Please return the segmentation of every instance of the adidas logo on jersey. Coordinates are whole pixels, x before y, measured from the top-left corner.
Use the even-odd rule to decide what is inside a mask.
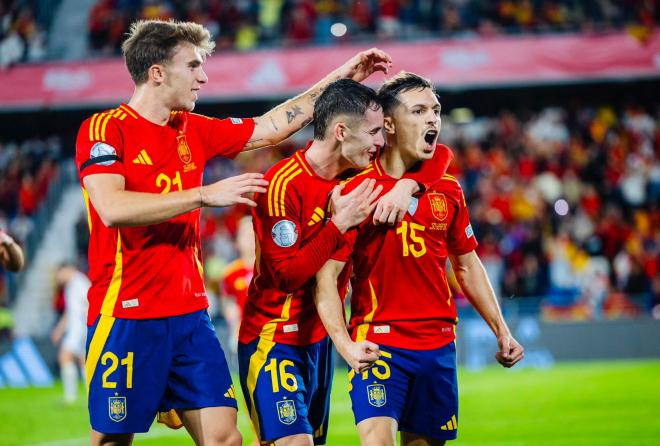
[[[317,223],[321,221],[325,217],[325,213],[324,212],[321,208],[317,207],[316,207],[312,216],[311,220],[308,222],[307,226],[312,226]]]
[[[135,164],[149,165],[153,165],[153,163],[146,151],[146,150],[142,149],[138,155],[132,162]]]

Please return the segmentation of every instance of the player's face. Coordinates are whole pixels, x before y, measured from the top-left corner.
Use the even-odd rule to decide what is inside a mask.
[[[184,43],[179,45],[172,58],[165,66],[165,73],[166,75],[164,84],[166,97],[170,109],[175,110],[179,110],[192,111],[198,98],[198,92],[203,84],[207,83],[208,79],[203,69],[204,58],[200,49],[189,43]]]
[[[365,168],[377,155],[380,149],[384,144],[384,139],[382,131],[383,125],[383,112],[381,107],[377,109],[367,108],[363,119],[355,119],[347,125],[347,128],[341,151],[342,157],[350,163],[353,168]]]
[[[393,110],[391,118],[394,125],[394,137],[398,146],[414,159],[421,160],[427,160],[433,157],[441,126],[441,120],[440,116],[441,106],[435,94],[430,89],[426,88],[422,90],[412,90],[403,92],[398,95],[399,103]]]

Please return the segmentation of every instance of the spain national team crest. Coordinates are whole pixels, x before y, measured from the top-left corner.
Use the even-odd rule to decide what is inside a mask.
[[[196,165],[192,161],[192,154],[190,149],[187,143],[185,134],[181,133],[177,137],[178,146],[177,151],[180,159],[184,165],[184,172],[196,169]]]
[[[444,194],[440,193],[429,193],[428,196],[430,203],[431,210],[434,217],[440,221],[442,221],[446,219],[448,212],[447,204],[446,199]]]
[[[386,392],[384,384],[375,384],[367,386],[368,400],[371,405],[375,407],[383,407],[386,403]]]
[[[292,424],[297,420],[297,416],[295,404],[293,400],[283,400],[277,402],[276,405],[277,405],[278,417],[281,423],[288,425]]]
[[[126,397],[115,396],[108,398],[109,406],[109,415],[110,419],[116,422],[120,422],[126,418],[127,412]]]

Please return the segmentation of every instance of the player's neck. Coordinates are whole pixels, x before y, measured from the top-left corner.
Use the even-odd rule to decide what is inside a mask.
[[[382,152],[379,160],[381,165],[388,176],[395,178],[400,178],[411,168],[419,161],[411,157],[406,157],[403,151],[399,149],[399,147],[395,145],[390,145],[388,143]]]
[[[341,153],[333,145],[323,141],[314,140],[309,148],[305,153],[305,158],[310,166],[319,177],[327,180],[331,180],[335,178],[346,169],[341,164]]]
[[[128,104],[133,109],[143,118],[155,124],[163,126],[167,124],[170,118],[171,109],[158,97],[153,89],[150,89],[146,86],[138,86],[136,89]]]

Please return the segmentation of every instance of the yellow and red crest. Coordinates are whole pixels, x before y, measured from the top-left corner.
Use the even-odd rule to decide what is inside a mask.
[[[180,134],[177,138],[178,143],[178,147],[177,149],[179,157],[184,164],[189,164],[192,159],[192,155],[190,150],[187,144],[185,134]]]
[[[429,193],[428,196],[430,203],[431,210],[434,217],[440,221],[442,221],[446,219],[448,213],[448,209],[446,199],[444,194],[440,193]]]

